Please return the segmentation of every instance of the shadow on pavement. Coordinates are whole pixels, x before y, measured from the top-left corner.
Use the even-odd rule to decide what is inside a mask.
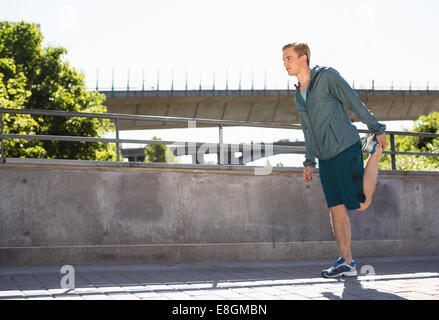
[[[365,288],[360,281],[356,278],[343,278],[337,280],[344,284],[344,289],[341,297],[336,295],[331,292],[322,292],[323,296],[331,300],[407,300],[407,299],[392,293],[385,292],[379,291],[375,289],[369,288]]]

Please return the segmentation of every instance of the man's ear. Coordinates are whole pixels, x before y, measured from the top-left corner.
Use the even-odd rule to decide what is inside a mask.
[[[308,59],[307,55],[303,54],[305,55],[303,55],[300,57],[300,61],[306,64],[308,64],[307,61]]]

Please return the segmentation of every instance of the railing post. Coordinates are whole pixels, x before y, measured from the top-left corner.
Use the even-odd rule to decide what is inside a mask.
[[[159,67],[157,70],[157,82],[156,86],[157,96],[159,92],[159,78],[160,74],[159,71]]]
[[[267,85],[267,70],[265,70],[264,73],[264,96],[266,95]]]
[[[186,68],[186,72],[185,87],[185,94],[187,97],[188,85],[188,71]]]
[[[130,91],[130,71],[128,67],[127,74],[127,92]]]
[[[213,89],[212,89],[214,96],[215,94],[215,69],[213,69]]]
[[[224,160],[223,145],[222,147],[223,141],[223,128],[222,124],[219,124],[219,146],[218,159],[218,163],[219,165],[224,164]]]
[[[390,134],[390,138],[391,148],[392,153],[391,156],[392,170],[396,170],[396,156],[394,152],[395,152],[395,146],[394,135],[392,134]]]
[[[242,81],[241,75],[241,71],[240,69],[239,80],[239,94],[241,97],[241,79]]]
[[[199,82],[200,80],[199,85],[199,91],[201,95],[202,85],[202,71],[200,68],[200,75]]]
[[[144,68],[142,68],[142,97],[144,94],[144,87],[145,81],[144,72]]]
[[[220,144],[223,143],[223,128],[221,123],[219,126],[219,142]]]
[[[112,68],[112,84],[111,91],[114,92],[114,68]]]
[[[1,139],[1,162],[4,162],[4,150],[3,133],[3,112],[0,112],[0,134],[2,135],[0,139]]]
[[[228,69],[226,69],[226,94],[228,97],[228,84],[229,78]]]
[[[254,87],[254,71],[252,68],[252,78],[251,83],[252,83],[251,87],[252,93],[253,95]]]
[[[172,69],[171,78],[171,96],[173,95],[174,85],[174,69]]]
[[[96,91],[99,91],[99,68],[97,68],[96,84]]]
[[[116,161],[119,162],[120,160],[120,151],[119,134],[119,118],[116,118],[116,150],[117,154],[116,157]]]

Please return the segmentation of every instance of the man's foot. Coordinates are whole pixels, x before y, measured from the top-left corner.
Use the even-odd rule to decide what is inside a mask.
[[[378,145],[375,134],[369,134],[364,141],[362,145],[362,150],[371,153],[369,154],[374,154]]]
[[[332,266],[328,269],[322,271],[321,273],[322,277],[329,278],[333,278],[345,276],[357,276],[356,264],[354,260],[353,259],[351,264],[347,263],[344,258],[340,257],[333,266]]]

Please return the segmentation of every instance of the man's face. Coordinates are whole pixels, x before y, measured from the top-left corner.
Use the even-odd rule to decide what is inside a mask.
[[[293,48],[288,48],[283,51],[283,55],[284,67],[285,67],[287,72],[288,72],[288,75],[293,76],[297,75],[303,66],[303,58],[307,59],[306,58],[306,56],[302,56],[300,59],[297,54],[294,50]]]

